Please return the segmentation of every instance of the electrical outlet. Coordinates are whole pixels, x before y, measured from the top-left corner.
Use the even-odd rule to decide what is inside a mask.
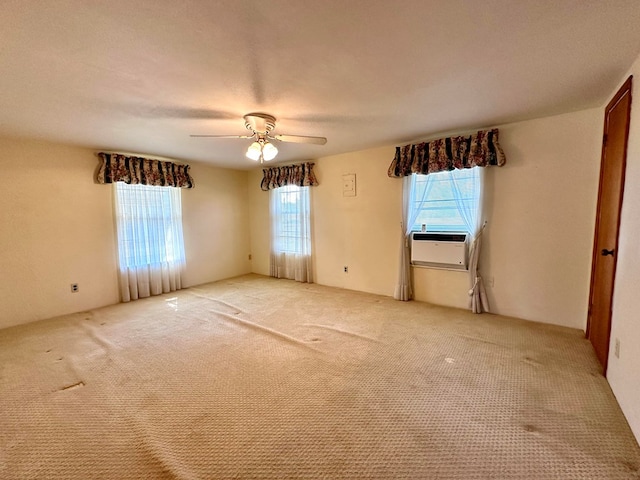
[[[347,273],[348,273],[348,266],[344,266],[344,272]]]
[[[71,286],[71,292],[73,293],[77,293],[79,290],[79,285],[76,283],[72,283]]]
[[[614,354],[616,358],[619,358],[620,356],[620,340],[616,338],[615,341]]]

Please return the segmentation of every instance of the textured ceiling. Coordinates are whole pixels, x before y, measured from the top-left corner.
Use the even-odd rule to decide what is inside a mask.
[[[303,160],[382,145],[399,144],[453,130],[467,130],[602,105],[640,52],[640,3],[636,0],[395,0],[240,1],[172,0],[49,1],[3,0],[0,21],[0,133],[52,140],[95,148],[198,161],[240,169],[254,168],[256,163],[244,157],[248,140],[189,138],[189,134],[246,134],[242,115],[255,111],[269,112],[279,120],[274,133],[328,137],[326,146],[278,143],[278,162]]]

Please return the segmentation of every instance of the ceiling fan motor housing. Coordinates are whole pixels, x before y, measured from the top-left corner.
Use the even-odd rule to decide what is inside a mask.
[[[273,116],[263,113],[251,113],[244,116],[245,122],[245,127],[249,130],[255,133],[268,134],[275,128],[276,120]]]

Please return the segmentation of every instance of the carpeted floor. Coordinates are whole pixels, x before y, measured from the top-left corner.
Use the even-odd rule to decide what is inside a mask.
[[[250,275],[161,296],[44,321],[0,331],[0,479],[170,479],[285,478],[456,479],[640,479],[640,451],[582,332],[491,315],[481,315],[415,302],[401,303],[385,297]]]

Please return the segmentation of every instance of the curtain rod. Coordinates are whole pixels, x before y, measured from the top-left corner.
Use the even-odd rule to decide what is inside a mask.
[[[151,160],[155,160],[174,163],[185,164],[188,162],[184,160],[177,160],[172,158],[155,155],[151,155],[132,152],[120,151],[115,151],[111,150],[101,149],[102,150],[97,150],[93,153],[98,157],[100,153],[111,154],[129,156],[134,157],[143,158]]]
[[[402,143],[402,145],[397,145],[400,146],[411,144],[426,143],[443,138],[446,138],[456,136],[468,136],[476,133],[479,131],[493,130],[499,127],[483,127],[479,128],[465,130],[461,132],[460,130],[451,130],[447,132],[437,134],[429,135],[425,137],[420,137],[416,139]]]

